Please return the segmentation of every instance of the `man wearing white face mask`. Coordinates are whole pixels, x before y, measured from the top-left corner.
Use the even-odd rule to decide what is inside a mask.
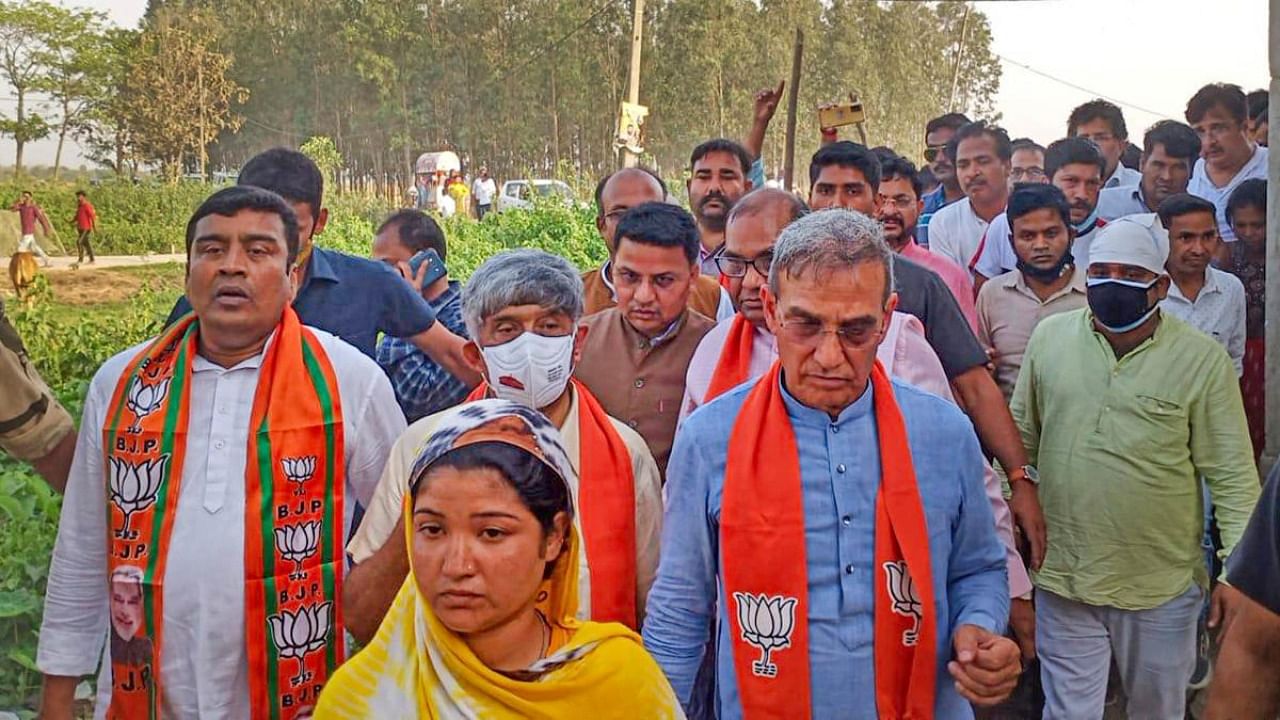
[[[464,349],[465,360],[486,380],[467,400],[496,396],[538,409],[559,427],[577,476],[570,479],[583,543],[580,548],[580,617],[597,621],[618,621],[638,630],[644,611],[644,602],[657,570],[662,508],[660,474],[642,436],[605,412],[584,385],[572,377],[586,332],[578,323],[583,311],[583,286],[577,270],[564,259],[539,250],[523,249],[496,254],[474,272],[463,291],[463,316],[472,339]],[[402,501],[416,454],[445,414],[465,411],[466,404],[414,422],[396,442],[364,519],[347,549],[355,564],[344,585],[344,612],[349,632],[363,643],[373,636],[409,570],[402,525]]]

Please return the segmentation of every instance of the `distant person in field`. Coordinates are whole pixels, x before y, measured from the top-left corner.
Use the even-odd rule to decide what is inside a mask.
[[[446,187],[446,191],[454,201],[455,212],[465,217],[469,216],[469,198],[470,192],[461,172],[462,171],[453,171],[450,181]]]
[[[1212,202],[1217,209],[1217,223],[1225,243],[1235,243],[1236,237],[1225,216],[1228,200],[1234,190],[1243,182],[1252,178],[1267,179],[1268,150],[1250,137],[1248,126],[1248,104],[1244,93],[1238,85],[1217,83],[1204,86],[1187,102],[1186,119],[1201,139],[1201,159],[1196,163],[1187,191]]]
[[[323,231],[330,214],[323,204],[323,177],[315,163],[298,151],[277,147],[254,156],[242,169],[236,184],[261,187],[285,197],[298,217],[301,244],[294,277],[297,289],[292,303],[302,322],[338,336],[371,358],[375,358],[378,333],[408,340],[455,376],[470,384],[478,383],[481,377],[467,365],[462,351],[466,341],[449,331],[444,324],[436,322],[436,315],[418,289],[384,264],[315,246],[315,238]],[[170,325],[190,310],[190,302],[184,297],[177,302],[167,321]]]
[[[75,222],[78,232],[77,242],[78,258],[77,263],[83,263],[85,254],[88,254],[90,265],[96,261],[90,241],[90,236],[97,232],[97,215],[96,210],[83,191],[76,191],[77,207],[75,218]]]
[[[472,182],[471,193],[475,203],[477,220],[482,220],[491,211],[493,201],[497,193],[496,183],[490,175],[486,166],[481,166],[478,177]]]
[[[36,241],[35,230],[36,222],[40,224],[46,237],[52,234],[51,225],[44,211],[34,200],[31,191],[23,191],[18,202],[9,208],[19,214],[21,232],[17,251],[33,253],[40,257],[44,266],[48,267],[50,263],[49,257]]]
[[[1076,107],[1069,116],[1067,136],[1072,137],[1083,137],[1093,141],[1101,150],[1106,162],[1103,178],[1103,188],[1135,186],[1140,182],[1141,176],[1139,172],[1123,165],[1121,159],[1128,145],[1127,129],[1121,109],[1108,101],[1097,99]]]

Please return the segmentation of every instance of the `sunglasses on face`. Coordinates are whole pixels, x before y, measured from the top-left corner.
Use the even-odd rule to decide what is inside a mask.
[[[942,154],[945,149],[946,145],[936,145],[932,146],[927,146],[924,152],[924,157],[927,162],[935,162],[939,155]]]

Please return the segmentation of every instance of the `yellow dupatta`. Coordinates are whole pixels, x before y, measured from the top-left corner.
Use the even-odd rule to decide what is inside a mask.
[[[531,679],[517,679],[487,667],[461,638],[444,626],[434,615],[411,570],[371,643],[334,674],[322,693],[313,717],[320,719],[351,718],[388,720],[418,718],[449,720],[457,718],[622,718],[684,718],[683,711],[661,669],[643,648],[639,635],[619,623],[581,622],[575,619],[578,603],[578,533],[570,523],[569,542],[543,586],[539,608],[551,624],[571,635],[568,642],[523,673]],[[530,428],[545,461],[562,479],[572,470],[559,443],[558,432],[543,416],[520,405],[500,400],[471,402],[445,419],[420,453],[412,476],[417,478],[442,454],[456,447],[459,436],[499,418],[518,417]],[[412,564],[412,491],[404,500],[406,537]]]

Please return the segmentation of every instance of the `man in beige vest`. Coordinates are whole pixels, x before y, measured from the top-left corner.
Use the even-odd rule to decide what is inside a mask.
[[[612,274],[613,255],[616,251],[615,236],[620,218],[631,208],[647,202],[664,202],[667,195],[666,186],[657,174],[645,168],[625,168],[607,176],[598,183],[595,192],[597,210],[596,225],[609,250],[611,256],[602,267],[582,273],[586,314],[592,314],[614,306],[617,302]],[[689,294],[689,307],[711,319],[719,319],[732,316],[734,311],[731,299],[711,276],[698,275]]]
[[[667,203],[649,202],[631,209],[618,222],[612,272],[618,305],[585,318],[582,324],[589,329],[576,375],[598,399],[608,415],[620,419],[644,438],[664,474],[684,394],[687,368],[700,340],[713,326],[715,322],[690,308],[690,293],[699,275],[697,226],[688,212]]]

